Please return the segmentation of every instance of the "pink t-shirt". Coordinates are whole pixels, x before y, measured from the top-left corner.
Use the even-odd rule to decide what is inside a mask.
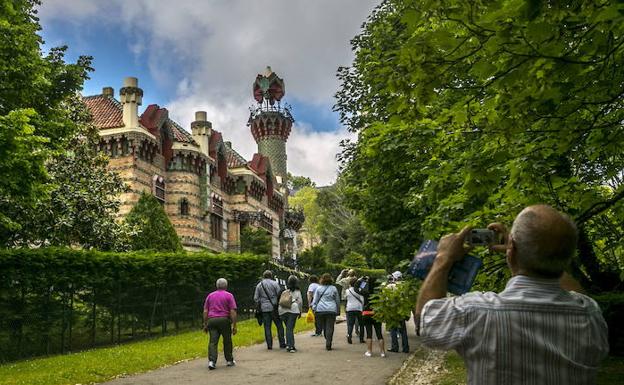
[[[224,290],[216,290],[208,295],[205,300],[204,309],[208,311],[208,318],[224,317],[228,317],[231,310],[236,310],[237,306],[234,297],[231,293]]]

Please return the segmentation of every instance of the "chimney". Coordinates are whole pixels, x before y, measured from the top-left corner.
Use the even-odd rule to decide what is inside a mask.
[[[120,90],[120,98],[123,108],[123,121],[126,128],[135,128],[139,127],[138,118],[138,106],[142,104],[143,90],[138,87],[138,79],[134,77],[128,77],[124,79],[123,86]]]
[[[202,152],[208,157],[209,151],[209,141],[212,131],[212,123],[207,120],[207,113],[204,111],[196,111],[195,114],[195,120],[191,124],[191,129],[193,138],[200,146]]]
[[[111,87],[103,87],[102,91],[102,95],[105,96],[110,97],[114,97],[114,89]]]
[[[232,147],[232,142],[230,141],[225,141],[224,143],[226,147],[227,147],[231,149]]]

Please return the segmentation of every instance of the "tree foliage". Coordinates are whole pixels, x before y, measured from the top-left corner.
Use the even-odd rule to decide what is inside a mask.
[[[42,38],[36,33],[41,29],[34,11],[39,1],[18,0],[0,2],[0,95],[0,177],[3,182],[0,186],[0,242],[8,244],[16,231],[22,230],[23,224],[16,220],[21,210],[31,209],[41,196],[49,193],[45,163],[49,157],[64,149],[78,129],[77,124],[71,119],[71,112],[67,105],[81,88],[90,68],[90,57],[80,57],[75,64],[67,64],[64,60],[65,47],[53,48],[45,56],[41,50]]]
[[[249,226],[242,226],[240,232],[240,245],[242,253],[249,253],[257,255],[272,256],[272,239],[270,234],[265,230],[261,228],[253,228]]]
[[[576,265],[586,272],[596,288],[616,286],[619,281],[601,271],[605,268],[622,268],[622,249],[614,240],[623,237],[624,157],[621,149],[624,144],[623,106],[624,82],[624,4],[614,1],[579,1],[559,2],[504,0],[483,2],[386,0],[369,16],[361,34],[352,40],[355,56],[352,67],[339,69],[340,86],[336,107],[344,124],[359,135],[357,143],[345,143],[342,157],[348,200],[375,233],[392,241],[394,252],[408,258],[421,237],[435,237],[469,222],[481,227],[494,220],[509,222],[525,206],[542,201],[572,215],[580,227],[579,258]]]
[[[136,204],[128,214],[125,220],[127,225],[135,232],[130,237],[130,250],[177,251],[182,249],[181,243],[174,228],[159,201],[153,195],[143,192]]]
[[[297,191],[303,188],[308,187],[316,187],[316,183],[312,181],[309,177],[303,176],[296,176],[288,173],[288,188],[292,191]]]

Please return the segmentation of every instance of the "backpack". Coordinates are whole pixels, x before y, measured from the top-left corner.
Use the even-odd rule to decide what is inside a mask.
[[[287,289],[282,292],[279,299],[279,305],[284,308],[290,309],[292,305],[293,300],[291,291]]]

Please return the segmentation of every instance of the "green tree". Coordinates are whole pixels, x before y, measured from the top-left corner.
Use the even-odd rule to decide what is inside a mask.
[[[297,191],[305,187],[316,187],[316,184],[309,177],[301,176],[295,176],[289,173],[288,174],[288,188],[293,191]]]
[[[133,250],[140,250],[149,249],[159,251],[172,251],[181,250],[182,246],[173,226],[159,201],[153,195],[143,192],[140,197],[136,205],[134,206],[125,219],[126,223],[134,232],[130,237],[130,248]]]
[[[241,253],[250,253],[258,255],[263,255],[272,256],[272,239],[270,234],[266,230],[259,228],[255,229],[249,226],[242,226],[240,232],[240,237]]]
[[[323,246],[317,245],[300,253],[297,259],[298,267],[304,271],[317,270],[324,269],[327,265],[327,257],[324,250]]]
[[[46,56],[41,51],[42,38],[36,33],[41,29],[34,11],[39,1],[16,0],[0,2],[0,108],[0,177],[3,182],[0,186],[0,242],[5,245],[10,243],[16,231],[20,231],[24,225],[15,219],[20,217],[21,211],[32,209],[39,198],[49,192],[46,183],[48,179],[45,163],[52,155],[65,148],[79,127],[71,118],[71,112],[67,105],[81,88],[90,68],[90,57],[80,57],[76,64],[67,64],[63,61],[66,47],[52,48]]]
[[[509,222],[523,206],[543,201],[573,215],[580,228],[578,267],[586,272],[595,289],[614,287],[620,280],[601,269],[621,268],[622,250],[613,240],[622,238],[624,183],[623,175],[624,115],[624,68],[620,64],[624,58],[624,4],[614,1],[553,2],[504,0],[478,3],[386,0],[368,18],[361,34],[352,41],[356,56],[352,66],[338,70],[342,85],[337,94],[337,108],[345,125],[358,134],[358,143],[346,143],[342,157],[349,201],[376,233],[394,235],[393,243],[404,258],[411,254],[403,244],[416,249],[420,237],[435,237],[469,222],[482,226],[495,219]]]
[[[350,268],[369,268],[366,258],[362,255],[352,251],[345,256],[340,263]]]
[[[322,230],[320,226],[320,218],[321,212],[317,200],[318,193],[317,189],[311,186],[306,186],[296,191],[294,195],[290,196],[288,202],[291,208],[302,210],[305,216],[305,221],[299,233],[299,237],[304,237],[307,244],[312,246],[317,245],[320,241],[320,234]]]
[[[107,168],[108,157],[97,150],[99,139],[98,130],[89,122],[91,118],[82,102],[76,98],[72,104],[72,121],[79,124],[78,130],[73,136],[68,145],[69,150],[55,154],[47,163],[49,193],[41,197],[34,205],[32,210],[25,209],[20,214],[21,229],[14,234],[14,243],[22,245],[34,244],[44,244],[56,246],[65,246],[80,245],[85,248],[94,248],[102,250],[124,250],[128,241],[126,225],[115,220],[120,204],[118,197],[126,188],[118,175]]]

